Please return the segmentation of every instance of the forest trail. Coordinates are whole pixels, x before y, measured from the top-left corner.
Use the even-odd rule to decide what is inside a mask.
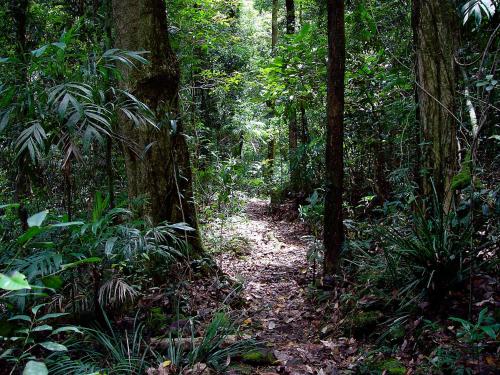
[[[259,369],[258,374],[272,374],[276,372],[290,374],[299,374],[318,373],[322,368],[325,374],[332,373],[333,361],[327,361],[331,350],[328,346],[318,340],[321,315],[306,298],[308,281],[311,276],[307,274],[307,231],[300,222],[274,221],[269,212],[268,203],[262,200],[252,199],[248,204],[245,211],[245,217],[234,220],[227,235],[244,240],[247,244],[244,255],[232,253],[222,253],[217,258],[217,262],[224,272],[244,283],[242,297],[247,302],[242,311],[243,316],[247,318],[244,324],[244,330],[260,341],[265,342],[278,361],[276,365]]]

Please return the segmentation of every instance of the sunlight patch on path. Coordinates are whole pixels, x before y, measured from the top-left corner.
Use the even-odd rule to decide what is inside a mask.
[[[226,234],[246,238],[249,243],[249,253],[242,257],[231,253],[225,253],[217,255],[217,261],[222,270],[234,278],[242,280],[244,284],[243,297],[248,305],[241,310],[244,316],[251,319],[252,323],[248,329],[253,336],[269,344],[272,348],[281,365],[295,368],[297,373],[308,374],[311,367],[322,368],[324,363],[323,345],[317,344],[319,323],[315,310],[306,297],[306,288],[308,280],[306,255],[307,251],[307,244],[303,238],[307,234],[301,223],[275,222],[269,216],[267,202],[254,199],[249,202],[246,211],[246,217],[235,221]],[[313,348],[318,351],[316,355]]]

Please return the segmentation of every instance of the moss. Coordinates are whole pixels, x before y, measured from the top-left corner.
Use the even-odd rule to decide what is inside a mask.
[[[389,334],[391,339],[397,341],[402,339],[405,335],[405,331],[404,327],[400,325],[396,325],[390,329],[390,333]]]
[[[245,353],[242,356],[242,361],[249,364],[256,365],[273,365],[276,361],[274,354],[270,350],[266,349],[256,349]]]
[[[166,327],[167,323],[167,319],[163,310],[161,307],[153,307],[149,310],[150,312],[150,316],[148,320],[147,326],[150,328],[159,329],[157,328],[162,328]]]
[[[402,375],[406,374],[407,369],[406,368],[401,362],[395,359],[388,359],[378,362],[377,362],[371,367],[375,370],[379,371],[384,372],[389,375]]]
[[[463,161],[461,169],[458,174],[454,176],[451,182],[451,187],[450,187],[452,191],[456,190],[460,190],[465,188],[471,184],[472,178],[472,174],[471,170],[472,160],[470,150],[466,156],[464,161]]]
[[[347,322],[348,324],[346,328],[350,329],[349,333],[357,337],[367,336],[372,333],[376,326],[378,322],[383,315],[380,311],[376,310],[371,311],[360,311],[352,315]]]
[[[366,328],[374,326],[382,315],[380,311],[376,310],[374,311],[361,311],[357,314],[352,317],[351,322],[352,326],[359,329]]]

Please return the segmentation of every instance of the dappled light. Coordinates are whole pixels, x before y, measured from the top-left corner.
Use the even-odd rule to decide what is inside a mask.
[[[499,0],[7,0],[0,2],[0,375],[399,375],[500,374],[499,216],[500,209]]]

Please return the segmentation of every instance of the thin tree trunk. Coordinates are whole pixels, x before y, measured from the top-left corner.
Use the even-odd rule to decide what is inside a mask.
[[[112,158],[112,137],[107,137],[106,142],[106,167],[107,183],[109,199],[110,204],[110,208],[115,208],[114,182],[114,178]]]
[[[286,14],[286,33],[290,35],[295,33],[295,26],[296,22],[295,11],[295,5],[294,0],[286,0],[285,2]]]
[[[289,142],[289,158],[290,180],[290,185],[291,191],[295,193],[299,190],[300,184],[300,167],[297,158],[298,134],[297,117],[295,105],[292,103],[287,103],[286,114],[288,120]],[[294,34],[296,25],[295,6],[294,0],[285,0],[286,14],[286,33],[290,35]]]
[[[19,86],[26,86],[28,80],[26,66],[24,66],[27,40],[26,36],[28,16],[29,0],[11,0],[10,9],[15,27],[16,39],[16,54],[18,58],[22,63],[21,67],[18,71],[18,76],[17,78]],[[24,154],[17,157],[17,172],[14,185],[15,197],[16,202],[19,204],[18,215],[23,230],[28,230],[28,225],[27,220],[29,215],[24,203],[31,194],[31,182],[29,177],[28,168],[30,162],[28,155]],[[23,123],[27,114],[24,106],[19,115],[19,122]],[[20,101],[26,98],[19,98]]]
[[[278,40],[278,13],[279,1],[277,0],[272,0],[272,17],[271,28],[272,28],[271,32],[272,36],[271,45],[271,52],[273,56],[274,56],[276,52],[276,48]]]
[[[267,154],[266,163],[264,167],[263,176],[266,182],[270,184],[272,183],[273,172],[274,170],[275,148],[275,140],[273,135],[271,134],[268,141],[267,148]],[[279,0],[272,0],[271,32],[271,55],[274,56],[276,55],[276,51],[278,40],[278,14]],[[270,109],[271,117],[275,116],[275,103],[270,101],[267,103]]]
[[[422,191],[425,197],[432,197],[434,189],[446,213],[450,210],[453,194],[449,186],[453,177],[457,171],[456,110],[455,94],[456,86],[456,66],[454,57],[458,43],[458,19],[455,8],[452,2],[448,0],[414,0],[417,64],[417,87],[419,120],[423,138],[420,142],[424,144],[422,155],[423,168],[425,172],[422,181]]]
[[[148,126],[136,127],[125,118],[122,118],[121,132],[126,139],[136,143],[135,149],[124,146],[125,161],[128,180],[129,198],[145,196],[147,201],[142,214],[155,224],[163,221],[174,222],[187,222],[196,231],[186,233],[194,255],[202,255],[202,247],[199,235],[192,188],[192,175],[187,145],[179,115],[178,95],[180,75],[178,62],[169,42],[165,4],[163,0],[113,0],[113,13],[116,29],[116,45],[120,49],[149,51],[148,59],[151,63],[137,70],[123,69],[123,86],[151,108],[158,119],[158,129]]]
[[[305,145],[305,144],[309,143],[309,136],[308,123],[306,113],[306,111],[304,106],[301,102],[300,106],[301,120],[301,130],[300,135],[301,143]]]
[[[114,182],[113,163],[112,157],[113,145],[113,139],[109,136],[106,140],[106,168],[107,186],[110,205],[110,208],[115,208]],[[105,39],[104,41],[105,47],[108,51],[112,47],[113,43],[112,26],[113,15],[112,6],[112,0],[104,0],[103,5],[105,15],[104,22]],[[106,78],[105,86],[108,91],[110,87],[110,79]],[[97,13],[98,5],[98,0],[94,4],[94,9]],[[110,94],[106,99],[110,100]],[[116,124],[112,123],[114,129]]]
[[[331,276],[335,274],[338,268],[340,255],[344,241],[343,215],[342,208],[343,180],[343,140],[344,96],[345,56],[344,0],[328,0],[327,6],[328,16],[328,80],[327,85],[328,89],[327,100],[327,117],[328,123],[326,145],[326,161],[327,183],[325,202],[324,235],[324,246],[325,250],[324,263],[324,276]]]

